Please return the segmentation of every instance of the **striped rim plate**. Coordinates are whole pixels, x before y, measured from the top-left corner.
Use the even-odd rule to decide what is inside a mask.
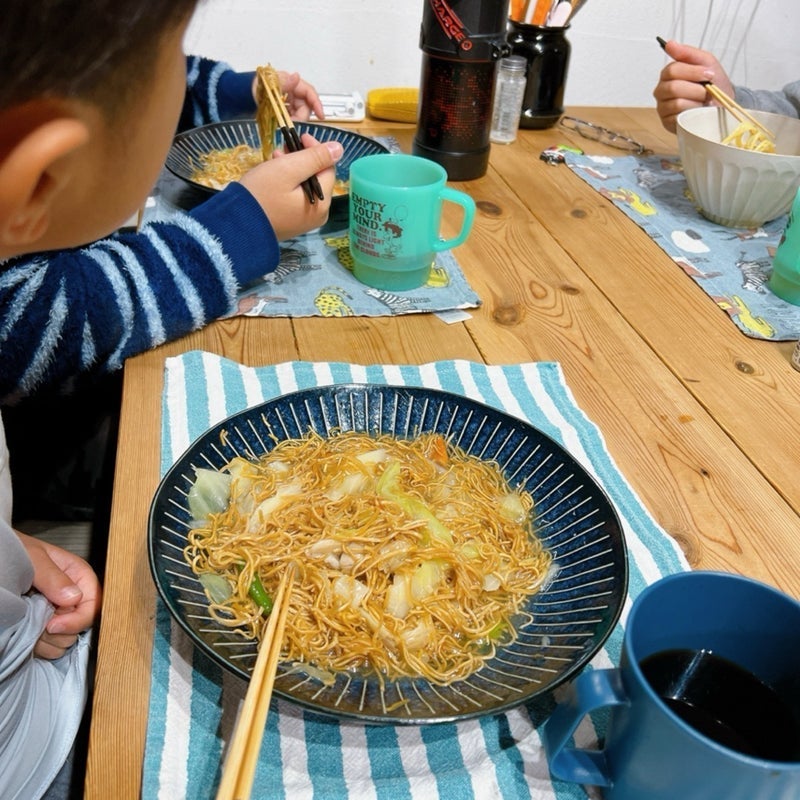
[[[340,674],[332,687],[280,664],[273,693],[320,713],[374,723],[415,724],[460,720],[499,712],[547,695],[557,686],[574,677],[602,646],[619,618],[627,592],[628,572],[627,553],[619,517],[602,488],[558,443],[528,423],[490,407],[455,394],[421,388],[358,384],[341,384],[298,391],[239,412],[209,429],[190,446],[163,478],[151,506],[148,537],[150,567],[158,590],[173,617],[198,647],[220,665],[247,680],[256,658],[256,646],[214,621],[208,614],[205,593],[182,555],[191,521],[186,498],[196,467],[219,469],[236,455],[254,459],[271,450],[278,440],[301,437],[311,429],[324,436],[338,430],[411,437],[424,432],[437,432],[472,455],[498,463],[511,486],[525,488],[534,498],[533,527],[554,558],[557,570],[546,588],[530,598],[525,608],[531,619],[518,629],[518,638],[468,678],[442,687],[417,678],[394,681]]]

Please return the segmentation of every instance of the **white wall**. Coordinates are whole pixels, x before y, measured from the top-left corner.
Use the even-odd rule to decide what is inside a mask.
[[[796,0],[695,0],[589,0],[576,16],[568,35],[573,50],[564,102],[574,105],[653,105],[651,92],[666,58],[655,41],[656,35],[678,39],[714,51],[735,82],[757,88],[777,88],[800,77],[800,3]],[[424,0],[397,0],[393,3],[359,0],[202,0],[186,37],[186,51],[225,60],[238,69],[250,69],[267,62],[278,68],[298,71],[321,92],[359,91],[365,96],[370,88],[390,86],[419,86],[420,69],[419,32]]]

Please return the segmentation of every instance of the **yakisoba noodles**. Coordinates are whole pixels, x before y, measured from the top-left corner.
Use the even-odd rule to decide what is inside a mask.
[[[231,478],[226,510],[210,514],[189,533],[185,556],[208,590],[212,617],[250,638],[258,637],[266,623],[260,595],[275,590],[288,563],[298,565],[282,657],[324,681],[339,672],[371,673],[393,680],[401,676],[422,677],[440,685],[464,678],[479,668],[498,646],[513,641],[524,601],[544,584],[552,560],[530,528],[531,496],[509,488],[498,466],[466,454],[434,433],[410,440],[348,432],[325,438],[315,433],[281,442],[257,463],[236,457],[225,467]]]
[[[770,138],[761,130],[750,122],[742,122],[728,135],[722,139],[722,144],[730,145],[744,149],[753,151],[769,153],[776,153],[775,142]]]

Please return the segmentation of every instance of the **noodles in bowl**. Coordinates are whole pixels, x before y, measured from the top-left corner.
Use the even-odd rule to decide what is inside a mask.
[[[163,188],[168,200],[182,209],[191,209],[262,161],[261,139],[257,121],[253,120],[232,120],[210,124],[179,133],[175,138],[166,159],[168,177]],[[309,134],[321,142],[336,141],[341,143],[345,152],[336,165],[336,181],[332,194],[331,219],[346,224],[348,218],[350,165],[362,156],[389,152],[389,148],[383,143],[353,131],[311,121],[294,123],[299,135]],[[280,130],[275,134],[275,147],[283,147],[283,136]]]
[[[516,639],[515,621],[525,600],[544,584],[552,559],[533,534],[529,521],[533,502],[528,493],[511,489],[495,464],[470,456],[438,434],[425,434],[410,440],[352,432],[326,437],[311,433],[301,439],[284,440],[257,462],[236,457],[217,476],[200,473],[189,502],[207,510],[209,496],[228,496],[226,506],[189,533],[185,555],[210,596],[212,616],[222,624],[239,629],[245,637],[259,636],[265,626],[264,605],[289,563],[298,568],[282,658],[318,678],[337,673],[374,673],[382,679],[421,678],[442,686],[467,677],[495,654],[496,646]]]

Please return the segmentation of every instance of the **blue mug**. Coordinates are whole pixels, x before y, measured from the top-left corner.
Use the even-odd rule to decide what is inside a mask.
[[[644,590],[635,601],[628,617],[619,669],[587,670],[567,689],[569,694],[544,725],[543,739],[550,770],[555,777],[571,782],[601,786],[605,800],[795,800],[800,797],[800,603],[775,589],[748,578],[725,573],[697,571],[667,576]],[[585,714],[604,707],[612,708],[602,750],[579,749],[571,744],[572,735]]]

